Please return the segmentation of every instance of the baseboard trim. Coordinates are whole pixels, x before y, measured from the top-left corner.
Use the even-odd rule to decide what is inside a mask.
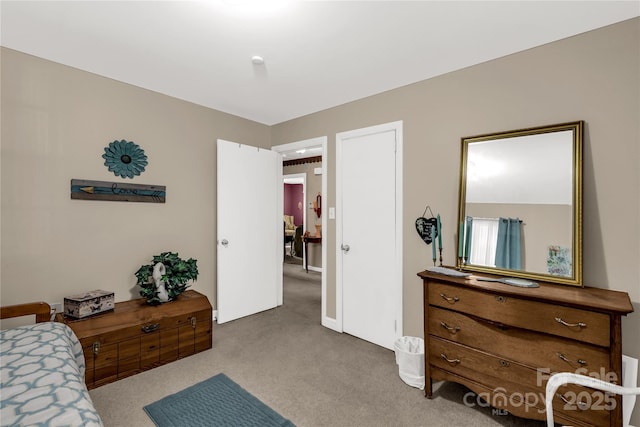
[[[323,322],[321,322],[323,326],[338,332],[342,333],[342,330],[338,328],[337,322],[336,319],[327,317],[328,316],[323,316],[322,321]]]
[[[309,270],[322,273],[322,271],[323,271],[321,267],[312,266],[308,266],[308,268]]]

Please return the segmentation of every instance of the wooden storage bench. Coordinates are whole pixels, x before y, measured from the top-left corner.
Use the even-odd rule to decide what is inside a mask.
[[[88,318],[76,320],[58,313],[55,320],[67,324],[76,334],[82,345],[86,362],[85,380],[87,387],[91,389],[117,380],[211,348],[212,344],[212,308],[206,296],[189,289],[175,300],[158,306],[149,306],[144,298],[116,303],[113,311]]]

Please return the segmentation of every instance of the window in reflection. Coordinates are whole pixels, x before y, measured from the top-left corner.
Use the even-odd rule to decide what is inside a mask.
[[[520,270],[525,268],[523,261],[523,222],[518,218],[489,218],[467,217],[466,226],[467,244],[465,250],[465,256],[470,264],[514,270]]]
[[[498,222],[498,218],[482,218],[477,217],[472,218],[473,224],[473,231],[471,235],[469,263],[476,265],[495,267],[495,259],[497,242]]]

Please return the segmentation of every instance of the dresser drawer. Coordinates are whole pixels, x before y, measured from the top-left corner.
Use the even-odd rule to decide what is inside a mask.
[[[500,408],[508,410],[511,414],[521,417],[542,420],[546,420],[545,395],[544,390],[537,390],[501,379],[499,385],[490,386],[491,382],[483,382],[473,377],[469,378],[463,377],[453,372],[434,367],[432,371],[433,380],[453,381],[465,385],[477,394],[477,397],[466,393],[462,402],[467,406],[475,406]],[[582,396],[582,390],[573,395],[564,392],[571,404],[566,404],[556,396],[553,402],[554,416],[556,423],[563,425],[577,427],[608,427],[613,426],[612,419],[613,411],[607,410],[601,402],[606,402],[611,397],[592,397],[592,408],[588,410],[577,409],[571,402],[572,396]],[[582,399],[587,400],[583,395]]]
[[[610,426],[611,411],[615,406],[620,404],[619,400],[616,400],[615,396],[608,393],[574,385],[575,386],[563,387],[558,389],[554,398],[553,403],[554,413],[560,413],[564,415],[586,423],[593,426]]]
[[[428,304],[466,313],[506,325],[552,334],[606,347],[610,346],[610,320],[609,315],[601,313],[528,300],[497,294],[478,291],[472,289],[435,282],[430,282],[428,288]]]
[[[503,357],[515,360],[535,369],[541,369],[541,373],[560,372],[573,372],[604,377],[610,370],[609,353],[605,348],[554,336],[498,324],[479,318],[470,316],[457,312],[431,306],[428,309],[428,330],[430,334]]]
[[[467,406],[478,406],[485,407],[490,406],[496,408],[505,409],[510,413],[517,416],[541,420],[545,420],[545,407],[544,396],[534,390],[526,388],[519,384],[500,379],[500,385],[496,386],[490,385],[491,383],[475,377],[463,377],[453,372],[441,369],[437,367],[432,367],[432,378],[437,381],[453,381],[466,386],[476,394],[469,393],[465,393],[462,402]],[[556,422],[561,422],[560,418]],[[577,426],[573,424],[566,423],[572,425]]]
[[[493,391],[494,396],[490,406],[502,407],[497,403],[500,399],[509,401],[512,406],[520,406],[527,412],[544,412],[547,376],[542,376],[535,370],[508,359],[502,358],[459,344],[432,336],[429,342],[429,359],[432,366],[480,383],[499,384]],[[596,426],[608,425],[615,399],[603,392],[573,385],[558,388],[553,404],[554,410],[574,419]],[[510,389],[507,384],[517,384],[518,388]]]
[[[508,381],[532,388],[536,388],[537,374],[536,370],[508,359],[498,357],[460,344],[434,337],[430,337],[429,344],[429,359],[431,364],[441,369],[450,371],[462,376],[478,380],[483,376],[488,376],[498,379]],[[476,373],[481,375],[476,377]]]

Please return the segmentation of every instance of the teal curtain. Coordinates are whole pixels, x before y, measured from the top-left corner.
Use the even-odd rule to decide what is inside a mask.
[[[469,264],[471,264],[470,259],[471,261],[471,244],[472,236],[473,222],[473,218],[467,215],[466,220],[466,230],[465,237],[464,256]]]
[[[521,221],[517,218],[500,218],[498,228],[495,265],[499,268],[518,270],[522,269],[521,238]]]

